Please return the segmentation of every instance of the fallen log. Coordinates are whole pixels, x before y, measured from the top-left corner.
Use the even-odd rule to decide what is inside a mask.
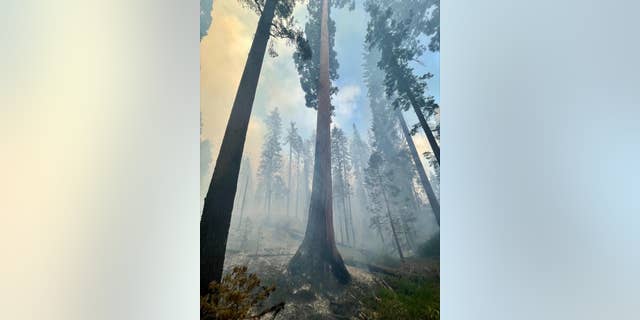
[[[345,260],[345,264],[348,265],[359,268],[366,269],[371,272],[380,273],[387,275],[399,277],[403,276],[403,273],[393,269],[373,264],[362,262],[355,261],[351,260]]]
[[[291,253],[280,253],[278,254],[250,254],[246,256],[249,257],[266,257],[283,256],[292,256],[295,254]]]

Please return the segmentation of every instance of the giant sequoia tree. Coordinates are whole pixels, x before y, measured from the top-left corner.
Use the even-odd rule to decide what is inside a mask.
[[[214,171],[204,203],[200,226],[200,289],[201,295],[207,294],[209,283],[221,280],[232,211],[237,187],[239,170],[251,113],[261,69],[269,38],[275,37],[288,39],[292,44],[297,45],[302,60],[308,59],[310,54],[302,33],[293,29],[293,10],[297,0],[241,0],[245,6],[260,15],[259,21],[235,98],[219,152]]]
[[[337,62],[333,49],[333,34],[335,30],[335,25],[330,19],[330,0],[311,0],[308,5],[309,13],[309,20],[305,27],[305,31],[311,50],[318,59],[313,58],[305,63],[300,63],[301,59],[298,55],[294,56],[301,80],[301,86],[305,92],[306,106],[317,109],[315,156],[312,189],[306,230],[304,240],[289,263],[289,270],[292,274],[303,276],[313,283],[320,285],[331,279],[331,275],[341,283],[348,283],[351,278],[336,247],[333,223],[332,194],[330,129],[332,109],[331,104],[331,95],[337,90],[331,86],[331,79],[337,78]],[[332,3],[338,6],[343,6],[348,2],[343,0]]]
[[[394,98],[393,103],[394,108],[400,108],[404,110],[413,109],[427,137],[430,147],[439,163],[440,157],[440,151],[439,146],[428,124],[424,113],[432,111],[436,106],[433,101],[424,97],[427,86],[427,81],[432,74],[416,75],[414,69],[410,66],[410,62],[415,61],[426,49],[412,33],[412,20],[397,20],[391,8],[384,8],[374,1],[369,1],[365,8],[370,15],[370,19],[367,29],[366,41],[370,49],[377,48],[381,54],[378,66],[385,71],[384,85],[387,96]]]

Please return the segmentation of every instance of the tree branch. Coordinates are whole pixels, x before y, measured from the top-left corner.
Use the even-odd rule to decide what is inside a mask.
[[[259,11],[262,16],[263,10],[261,6],[258,1],[259,0],[254,0],[254,2],[256,5],[257,10]]]

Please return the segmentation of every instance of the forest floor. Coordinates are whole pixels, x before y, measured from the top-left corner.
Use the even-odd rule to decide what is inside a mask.
[[[257,274],[265,285],[275,285],[276,289],[267,301],[266,306],[274,305],[284,301],[285,307],[274,319],[438,319],[437,315],[439,308],[439,259],[407,258],[402,264],[398,260],[387,258],[374,258],[365,251],[343,246],[337,246],[353,279],[349,284],[332,291],[317,292],[307,284],[294,282],[287,272],[287,264],[295,252],[300,241],[293,240],[282,231],[264,236],[271,241],[263,241],[265,248],[258,250],[228,250],[225,265],[226,270],[238,265],[246,265],[249,272]]]

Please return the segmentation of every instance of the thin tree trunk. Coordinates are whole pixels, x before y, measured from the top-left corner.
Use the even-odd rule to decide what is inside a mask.
[[[408,244],[410,248],[415,248],[415,242],[412,236],[411,229],[409,225],[406,220],[407,219],[402,219],[405,236],[407,243]]]
[[[351,246],[353,239],[353,234],[351,233],[351,229],[349,221],[349,215],[347,201],[348,195],[346,179],[346,172],[344,162],[342,162],[340,166],[342,172],[341,176],[342,199],[346,232],[347,236],[347,241]]]
[[[376,226],[377,226],[377,230],[381,239],[381,240],[383,247],[383,249],[386,245],[383,234],[381,225],[380,224],[379,222]]]
[[[341,176],[342,172],[342,163],[340,157],[336,156],[337,163],[336,164],[336,172],[333,172],[338,193],[336,199],[339,203],[333,203],[337,206],[339,205],[341,209],[337,210],[339,216],[337,219],[339,223],[340,234],[341,236],[340,240],[343,245],[348,242],[348,236],[346,214],[346,208],[344,200],[344,187],[343,180]]]
[[[418,172],[419,177],[422,185],[425,191],[438,225],[440,225],[440,210],[439,201],[436,197],[430,182],[426,174],[425,170],[421,161],[413,140],[403,116],[400,110],[396,110],[397,115],[400,122],[405,139],[409,147],[412,158]]]
[[[350,239],[348,225],[347,211],[345,197],[345,186],[343,176],[339,177],[340,189],[341,194],[340,197],[340,201],[342,208],[341,210],[343,219],[342,226],[344,230],[344,234],[346,235],[346,241],[344,237],[341,242],[346,243],[350,243]],[[338,166],[338,170],[343,171],[342,168],[342,164],[341,162]]]
[[[342,203],[343,218],[344,222],[344,226],[346,238],[346,243],[351,243],[351,239],[348,222],[347,211],[345,198],[343,193],[341,201]],[[344,239],[343,242],[345,242]]]
[[[264,198],[263,199],[263,208],[265,214],[267,212],[268,194],[268,189],[265,182]]]
[[[350,230],[352,237],[352,246],[354,246],[355,248],[356,242],[355,229],[353,221],[352,207],[351,204],[350,196],[348,196],[347,199],[347,205],[349,221],[350,226]]]
[[[248,172],[247,175],[244,188],[243,195],[241,203],[240,213],[238,227],[240,228],[241,224],[242,226],[242,221],[245,204],[249,181],[250,174]]]
[[[340,211],[336,209],[337,204],[334,200],[333,207],[334,205],[334,213],[336,213],[336,215],[334,215],[335,220],[334,221],[337,225],[338,232],[339,237],[337,241],[341,242],[339,243],[343,243],[345,242],[343,222],[340,218],[339,213]]]
[[[293,142],[289,141],[289,145],[290,149],[289,158],[288,178],[288,182],[287,186],[288,190],[287,195],[286,204],[287,210],[286,208],[287,217],[289,216],[290,210],[290,197],[292,189],[291,186],[291,182],[292,162],[292,143]]]
[[[304,167],[304,179],[303,183],[304,187],[303,194],[303,208],[308,208],[309,206],[309,197],[310,199],[309,190],[309,160],[308,158],[305,162]]]
[[[297,218],[298,216],[299,208],[300,188],[299,190],[300,180],[300,153],[298,150],[297,154],[297,158],[296,177],[296,195],[295,210],[295,214]]]
[[[361,170],[356,182],[358,190],[357,192],[358,196],[358,212],[360,213],[359,230],[363,230],[360,234],[361,238],[365,236],[365,232],[370,228],[366,218],[363,218],[363,212],[367,210],[368,197],[363,183],[362,178],[363,173]],[[364,240],[364,237],[359,239]]]
[[[417,194],[414,188],[412,188],[412,193],[411,191],[413,202],[413,207],[416,213],[417,212],[418,212],[420,207],[419,204],[418,197],[417,199]],[[412,233],[412,237],[414,240],[417,236],[417,234],[415,228],[413,228],[411,229]]]
[[[206,198],[204,203],[200,226],[200,294],[205,295],[211,282],[221,280],[233,205],[237,188],[237,183],[241,160],[252,108],[261,69],[270,33],[271,24],[273,19],[277,0],[266,0],[265,6],[261,15],[235,98]]]
[[[315,157],[313,183],[306,231],[303,242],[289,264],[289,269],[293,274],[309,276],[311,281],[320,285],[325,284],[330,273],[342,284],[349,283],[351,277],[336,246],[333,224],[332,191],[331,166],[330,131],[331,115],[329,65],[329,31],[328,27],[329,13],[329,0],[322,0],[319,78],[318,89],[318,102]]]
[[[416,98],[413,94],[408,88],[408,85],[402,81],[402,87],[405,91],[417,116],[423,130],[424,131],[430,146],[439,164],[440,162],[440,149],[434,136],[425,118],[423,113],[420,109]]]
[[[345,189],[346,190],[344,195],[346,199],[346,210],[345,214],[347,214],[350,228],[351,238],[351,245],[355,247],[355,238],[356,240],[355,233],[353,223],[352,213],[351,206],[350,191]],[[348,178],[347,176],[347,172],[345,167],[343,164],[343,176],[345,181],[344,185],[348,185],[347,184],[346,182]]]
[[[384,189],[383,180],[382,182],[382,177],[378,173],[378,178],[379,182],[382,192],[386,207],[387,215],[392,231],[392,232],[399,256],[402,261],[404,261],[404,258],[395,227],[393,222],[386,192]]]
[[[271,187],[268,193],[267,200],[267,217],[270,221],[271,216],[271,212],[272,198],[272,194]]]

